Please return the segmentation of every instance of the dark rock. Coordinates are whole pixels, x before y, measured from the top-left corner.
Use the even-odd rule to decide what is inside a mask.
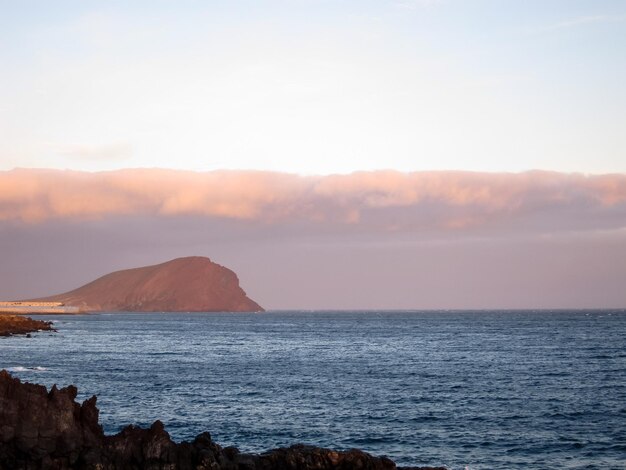
[[[80,404],[76,403],[77,389],[73,385],[60,389],[54,385],[49,392],[44,386],[21,382],[3,370],[0,374],[0,469],[50,470],[110,470],[119,469],[140,470],[308,470],[391,470],[396,468],[395,463],[385,457],[375,457],[359,450],[337,451],[299,444],[286,448],[275,449],[262,454],[243,454],[233,447],[223,448],[213,442],[209,433],[201,433],[192,442],[174,443],[164,428],[163,423],[157,421],[148,429],[129,425],[116,435],[106,437],[98,421],[99,414],[95,396]],[[421,470],[446,470],[441,468],[421,467]]]
[[[52,331],[56,331],[52,326],[52,322],[37,320],[33,320],[32,318],[18,315],[12,315],[0,313],[0,336],[8,336],[24,334],[28,337],[31,337],[30,333],[40,331],[38,330]]]

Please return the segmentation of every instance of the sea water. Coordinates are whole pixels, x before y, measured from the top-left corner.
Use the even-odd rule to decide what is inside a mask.
[[[343,449],[356,447],[377,455],[386,455],[403,465],[444,465],[451,469],[626,469],[626,311],[604,311],[322,312],[271,312],[259,314],[218,313],[204,314],[101,314],[85,316],[42,317],[53,320],[58,333],[37,333],[30,339],[23,337],[0,338],[0,367],[27,381],[48,385],[78,385],[80,400],[96,394],[105,431],[112,434],[128,423],[146,426],[159,418],[175,440],[188,440],[207,430],[218,443],[253,452],[300,443]]]

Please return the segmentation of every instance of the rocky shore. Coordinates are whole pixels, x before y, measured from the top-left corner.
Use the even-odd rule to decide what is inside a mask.
[[[202,433],[191,442],[175,443],[164,429],[163,424],[157,420],[148,430],[130,425],[117,434],[110,436],[105,435],[98,420],[99,414],[95,396],[80,404],[75,401],[77,390],[74,386],[59,389],[54,385],[49,392],[44,386],[22,382],[3,370],[0,374],[0,469],[56,470],[75,469],[111,470],[115,469],[180,470],[297,470],[331,470],[392,470],[397,468],[394,462],[385,457],[375,457],[359,450],[338,451],[303,445],[277,449],[260,454],[243,454],[233,447],[224,448],[213,442],[209,433]],[[424,470],[446,470],[441,468],[419,467]],[[414,470],[418,467],[403,467]]]
[[[28,335],[33,332],[41,331],[55,331],[51,322],[36,320],[31,319],[33,318],[16,315],[0,314],[0,336],[8,336],[24,334]]]

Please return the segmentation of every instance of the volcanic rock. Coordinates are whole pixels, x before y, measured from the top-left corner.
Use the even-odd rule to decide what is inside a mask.
[[[204,257],[186,257],[172,260],[161,264],[119,271],[107,274],[73,291],[35,300],[42,301],[62,302],[66,305],[78,307],[86,311],[183,312],[209,312],[222,311],[226,312],[263,311],[262,307],[248,297],[240,286],[237,275],[232,271]]]
[[[262,454],[244,454],[232,447],[223,448],[212,441],[210,434],[202,433],[191,442],[174,443],[159,420],[147,429],[130,425],[114,436],[105,435],[99,423],[95,396],[80,404],[75,401],[77,390],[73,385],[58,390],[55,386],[48,392],[45,386],[21,382],[3,370],[0,374],[0,469],[25,470],[71,470],[161,469],[176,470],[392,470],[397,466],[386,457],[375,457],[359,450],[339,451],[301,445],[272,450]],[[422,470],[446,470],[442,468],[421,467]]]
[[[33,318],[14,315],[0,314],[0,336],[8,336],[22,334],[28,335],[32,332],[36,332],[40,330],[45,331],[55,331],[52,326],[52,322],[37,320],[31,319]]]

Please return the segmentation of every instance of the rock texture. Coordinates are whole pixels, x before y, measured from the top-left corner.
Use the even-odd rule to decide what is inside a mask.
[[[87,311],[125,311],[148,312],[160,311],[181,312],[222,311],[263,311],[262,307],[248,297],[239,284],[239,280],[234,272],[203,257],[186,257],[172,260],[161,264],[113,272],[70,292],[35,300],[62,302],[66,305],[78,307]]]
[[[386,457],[375,457],[356,449],[343,452],[301,445],[273,450],[259,455],[243,454],[233,447],[223,448],[213,442],[209,433],[200,434],[193,442],[174,443],[158,420],[148,430],[130,425],[114,436],[105,436],[99,423],[95,396],[80,404],[74,402],[78,391],[73,385],[59,390],[54,385],[49,392],[44,386],[22,382],[5,371],[0,371],[0,469],[57,470],[75,469],[112,470],[116,469],[221,470],[327,470],[393,470],[397,466]],[[423,470],[446,470],[423,467]]]
[[[0,314],[0,336],[8,336],[22,334],[27,334],[41,330],[51,331],[55,331],[52,327],[52,322],[36,320],[26,317],[14,315]]]

